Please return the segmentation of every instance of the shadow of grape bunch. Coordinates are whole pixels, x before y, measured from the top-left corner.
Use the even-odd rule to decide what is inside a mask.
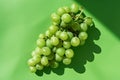
[[[37,71],[36,73],[38,76],[42,76],[44,74],[42,73],[50,74],[51,72],[52,71],[58,75],[63,75],[64,73],[64,69],[66,68],[70,68],[75,69],[73,70],[79,73],[84,73],[86,70],[84,65],[88,62],[86,61],[92,62],[94,59],[95,58],[94,53],[99,54],[101,51],[100,45],[99,47],[97,44],[95,44],[94,40],[98,40],[101,34],[99,30],[95,27],[95,26],[94,24],[91,28],[90,26],[87,32],[89,36],[87,40],[86,39],[86,43],[82,46],[74,47],[73,49],[75,53],[74,58],[73,56],[72,63],[70,65],[66,66],[64,64],[60,63],[60,66],[56,69],[51,68],[47,67],[45,68],[41,71]]]

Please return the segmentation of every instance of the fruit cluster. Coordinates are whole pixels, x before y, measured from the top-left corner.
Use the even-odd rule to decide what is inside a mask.
[[[28,64],[30,68],[31,72],[36,72],[36,70],[41,70],[45,67],[57,68],[58,67],[60,62],[61,62],[66,65],[68,65],[70,64],[72,59],[74,56],[74,52],[72,48],[72,47],[76,47],[80,45],[84,45],[85,41],[86,40],[88,36],[87,31],[90,26],[92,26],[93,23],[92,18],[88,17],[83,13],[83,9],[81,8],[79,8],[79,6],[75,4],[72,4],[71,7],[62,7],[57,10],[57,12],[56,12],[51,15],[52,23],[52,24],[44,34],[41,34],[39,35],[39,39],[37,41],[37,47],[32,53],[32,59],[31,57],[28,61]]]

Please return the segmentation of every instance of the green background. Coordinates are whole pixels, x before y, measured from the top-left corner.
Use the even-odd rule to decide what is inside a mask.
[[[119,20],[120,16],[120,8],[119,10],[120,4],[119,6],[120,1],[118,0],[97,0],[99,1],[93,0],[0,0],[0,80],[79,80],[119,80],[120,78],[120,30],[119,26],[120,24]],[[27,63],[27,60],[31,57],[31,53],[34,49],[36,46],[36,41],[38,37],[39,33],[41,33],[45,32],[51,23],[50,20],[50,14],[55,11],[58,8],[65,5],[70,6],[73,2],[77,2],[78,4],[83,6],[85,9],[85,13],[89,16],[93,17],[93,19],[99,31],[97,30],[100,36],[99,40],[94,41],[96,46],[97,47],[90,48],[86,47],[85,46],[83,51],[81,46],[81,51],[77,49],[75,49],[76,54],[79,53],[85,54],[87,50],[87,52],[92,51],[88,49],[91,49],[96,50],[87,59],[82,55],[80,55],[86,59],[84,59],[80,58],[80,60],[79,60],[79,56],[73,60],[76,60],[76,65],[74,65],[67,67],[63,67],[62,65],[62,69],[52,70],[45,71],[42,75],[41,72],[39,77],[35,74],[30,73]],[[77,65],[77,60],[83,63],[80,63],[80,65]],[[86,64],[84,66],[84,60]],[[95,54],[98,53],[100,54]]]

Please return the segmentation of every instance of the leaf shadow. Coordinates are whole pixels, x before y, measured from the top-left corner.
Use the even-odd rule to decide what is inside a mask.
[[[63,75],[64,73],[65,68],[69,68],[72,69],[78,73],[80,73],[80,74],[85,72],[86,71],[85,64],[88,62],[86,61],[90,62],[94,61],[95,56],[95,52],[96,54],[100,54],[101,52],[101,47],[94,42],[94,40],[99,40],[101,34],[99,30],[95,27],[95,26],[94,24],[91,28],[90,26],[87,32],[89,36],[88,37],[88,38],[83,46],[74,47],[73,49],[75,53],[75,54],[70,65],[66,66],[61,63],[60,62],[60,66],[56,69],[51,68],[47,67],[45,68],[41,71],[37,71],[36,74],[36,75],[41,76],[43,76],[45,72],[45,74],[50,74],[51,72],[52,70],[52,72],[57,74],[58,75]]]

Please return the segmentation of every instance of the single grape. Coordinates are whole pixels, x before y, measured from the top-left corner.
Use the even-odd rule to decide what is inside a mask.
[[[63,43],[62,40],[59,40],[59,44],[56,46],[57,48],[62,47]]]
[[[42,53],[42,52],[41,48],[37,47],[36,46],[34,53],[35,51],[36,55],[41,55]]]
[[[64,7],[63,7],[66,12],[69,13],[70,12],[70,8],[66,6]]]
[[[45,66],[47,67],[51,66],[50,65],[49,61],[48,64]]]
[[[71,7],[71,12],[76,13],[79,11],[79,6],[76,4],[72,4]]]
[[[63,22],[68,23],[70,23],[72,21],[72,17],[68,14],[66,13],[64,14],[63,14],[61,18]]]
[[[28,61],[28,65],[30,66],[34,66],[36,64],[32,58],[31,57]]]
[[[69,58],[64,58],[63,60],[63,64],[68,65],[71,63],[71,59]]]
[[[52,21],[52,25],[59,26],[59,23],[55,22]]]
[[[66,49],[70,48],[71,47],[71,43],[68,41],[64,41],[63,43],[63,47]]]
[[[36,52],[34,50],[31,55],[32,55],[32,57],[36,55]]]
[[[62,61],[63,57],[57,54],[55,54],[55,60],[59,62]]]
[[[52,51],[55,53],[57,49],[57,47],[53,47]]]
[[[55,46],[57,46],[59,43],[59,39],[57,37],[53,36],[51,38],[51,44]]]
[[[54,13],[51,15],[51,18],[54,23],[55,22],[59,24],[60,22],[60,16],[58,14]]]
[[[58,7],[57,13],[59,16],[64,15],[62,14],[66,13],[65,9],[61,7],[59,9]]]
[[[65,56],[68,58],[72,58],[74,55],[74,51],[71,49],[67,49],[65,52]]]
[[[73,33],[69,31],[67,32],[69,40],[71,40],[73,37]]]
[[[43,70],[44,66],[40,64],[37,64],[36,67],[37,70]]]
[[[55,56],[54,53],[51,53],[51,54],[47,56],[48,60],[52,60],[54,57]]]
[[[42,55],[43,52],[41,48],[37,47],[36,47],[34,51],[32,52],[32,56],[38,55],[38,56]]]
[[[86,17],[84,21],[88,26],[92,26],[93,24],[92,18],[88,17]]]
[[[56,34],[54,33],[58,30],[58,26],[52,25],[49,27],[49,30],[51,34]]]
[[[67,32],[63,31],[62,33],[61,31],[60,38],[62,40],[67,40],[68,39],[68,35]]]
[[[59,65],[59,63],[55,61],[52,61],[50,65],[52,69],[53,68],[57,68]]]
[[[32,58],[35,64],[40,62],[41,58],[40,56],[36,55],[37,56],[33,56],[33,58]]]
[[[39,37],[41,39],[45,38],[45,34],[40,34]]]
[[[60,38],[60,35],[62,31],[58,30],[60,31],[57,31],[55,35],[56,35],[56,37]]]
[[[50,39],[47,39],[46,42],[46,46],[50,48],[53,48],[53,46]]]
[[[71,25],[70,25],[74,31],[79,31],[80,29],[79,23],[77,22],[71,22]]]
[[[51,49],[48,47],[44,47],[42,48],[43,52],[43,56],[44,54],[46,56],[51,54]]]
[[[48,62],[48,58],[45,56],[44,55],[41,59],[41,63],[43,66],[47,66]]]
[[[80,43],[80,39],[77,37],[73,37],[71,40],[71,45],[75,47],[77,47]]]
[[[29,67],[31,72],[34,73],[35,73],[37,69],[36,68],[36,67],[31,66]]]
[[[65,53],[65,49],[62,47],[61,47],[56,50],[56,54],[61,55],[59,56],[63,56]]]
[[[63,21],[62,21],[60,25],[61,27],[65,28],[69,25]]]
[[[45,40],[43,39],[38,39],[37,42],[37,46],[41,48],[45,46]]]
[[[78,36],[80,39],[81,40],[86,40],[88,36],[89,35],[85,32],[80,32]]]
[[[85,31],[83,32],[87,31],[88,27],[86,23],[81,23],[80,26],[81,31]]]
[[[45,33],[45,36],[50,37],[52,36],[52,34],[48,29]]]
[[[81,44],[79,45],[84,45],[85,44],[85,40],[80,40],[80,42]]]

